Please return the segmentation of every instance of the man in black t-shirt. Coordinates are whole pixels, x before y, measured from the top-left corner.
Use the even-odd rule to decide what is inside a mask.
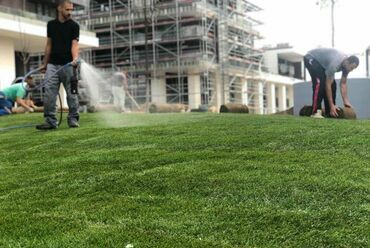
[[[47,27],[47,42],[45,50],[45,55],[43,63],[40,69],[46,70],[45,79],[44,111],[45,123],[36,126],[37,129],[42,130],[54,129],[57,128],[58,124],[56,116],[56,101],[60,85],[62,82],[67,94],[67,103],[69,108],[68,125],[72,128],[79,127],[79,114],[78,110],[79,106],[77,95],[71,93],[71,86],[70,82],[73,75],[73,68],[70,66],[63,66],[71,62],[73,66],[77,66],[77,64],[79,53],[79,47],[78,43],[79,39],[79,25],[70,18],[73,10],[73,3],[69,0],[60,0],[57,7],[58,15],[56,19],[48,22]]]

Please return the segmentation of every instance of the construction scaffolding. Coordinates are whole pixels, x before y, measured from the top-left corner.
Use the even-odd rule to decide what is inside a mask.
[[[180,103],[189,104],[191,108],[197,108],[201,105],[216,106],[229,102],[237,102],[257,106],[252,95],[262,93],[252,85],[259,84],[251,77],[259,72],[262,56],[261,51],[254,48],[254,41],[260,37],[254,26],[261,23],[251,17],[250,13],[261,10],[259,7],[246,0],[95,0],[90,2],[90,7],[83,13],[79,13],[77,18],[80,23],[89,27],[98,35],[101,45],[87,53],[91,63],[97,67],[109,71],[126,70],[129,75],[129,88],[136,101],[143,104],[148,102],[165,103]]]

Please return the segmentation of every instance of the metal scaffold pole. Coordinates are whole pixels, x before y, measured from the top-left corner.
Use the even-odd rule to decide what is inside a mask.
[[[248,102],[243,94],[246,90],[248,80],[252,74],[256,74],[256,65],[259,58],[255,53],[260,51],[254,48],[254,39],[259,36],[252,26],[259,23],[248,14],[261,9],[248,0],[100,0],[90,1],[91,6],[88,16],[82,17],[96,31],[100,41],[100,48],[92,48],[92,58],[95,65],[106,70],[116,70],[124,67],[128,72],[130,91],[138,102],[147,106],[152,102],[161,103],[178,103],[189,104],[193,109],[201,105],[216,106],[229,102]]]
[[[149,47],[148,45],[149,33],[148,12],[147,4],[147,0],[144,0],[144,16],[145,34],[145,76],[146,94],[146,98],[145,104],[146,102],[146,108],[148,112],[149,106],[149,96],[150,92],[149,77],[149,55],[148,51]]]
[[[180,103],[184,102],[182,98],[185,92],[184,91],[184,87],[181,74],[182,74],[181,69],[181,50],[180,31],[180,24],[179,9],[179,5],[177,0],[176,3],[176,27],[177,45],[177,66],[178,84],[179,99],[179,103]]]
[[[226,21],[227,17],[227,13],[225,13],[227,10],[227,2],[229,1],[223,0],[219,0],[218,5],[219,10],[218,31],[219,53],[220,78],[221,80],[221,103],[218,104],[222,104],[226,103],[227,98],[226,100],[225,93],[229,91],[226,87],[227,85],[226,81],[227,71],[226,64],[228,60],[226,50],[227,52],[227,36],[226,38],[227,33],[226,31],[227,25]]]
[[[110,40],[111,58],[111,66],[112,72],[115,68],[115,64],[114,47],[114,33],[113,26],[112,9],[112,0],[109,0],[109,14],[110,32]]]
[[[156,37],[157,39],[156,32],[156,22],[157,24],[156,17],[156,0],[152,0],[151,5],[151,13],[152,31],[152,47],[153,51],[152,56],[153,54],[152,75],[152,80],[151,84],[155,83],[154,80],[156,80],[157,76],[156,67]]]

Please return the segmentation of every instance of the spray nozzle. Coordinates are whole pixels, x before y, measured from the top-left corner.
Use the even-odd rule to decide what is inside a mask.
[[[74,66],[73,69],[73,74],[70,80],[71,92],[73,94],[78,94],[78,82],[77,71],[77,67]]]
[[[82,63],[82,59],[80,58],[78,58],[78,59],[67,64],[69,66],[76,66],[76,67],[80,65]]]

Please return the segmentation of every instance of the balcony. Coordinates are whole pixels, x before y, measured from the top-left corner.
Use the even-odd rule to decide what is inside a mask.
[[[13,40],[15,49],[17,51],[25,51],[30,53],[41,52],[43,51],[46,43],[46,25],[47,21],[51,20],[51,17],[43,16],[33,13],[16,9],[0,6],[0,37],[5,37]],[[80,36],[80,41],[79,43],[81,48],[93,47],[97,47],[99,43],[95,33],[87,31],[86,27],[81,27]]]

